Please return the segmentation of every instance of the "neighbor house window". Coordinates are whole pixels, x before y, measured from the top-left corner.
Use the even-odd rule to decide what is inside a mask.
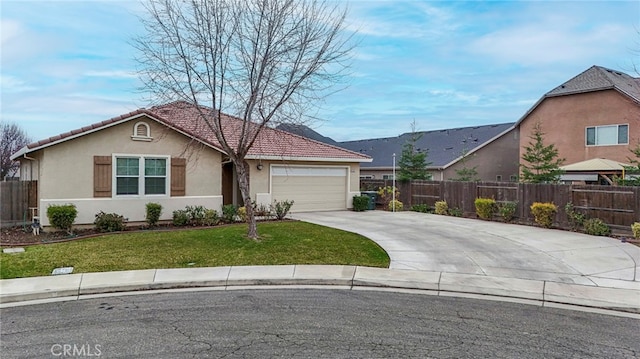
[[[393,179],[393,175],[383,175],[383,180],[391,180]]]
[[[586,128],[586,146],[600,146],[609,145],[628,144],[628,125],[618,125],[596,126]]]
[[[167,194],[167,158],[145,157],[116,157],[116,167],[115,172],[116,182],[116,195],[163,195]]]

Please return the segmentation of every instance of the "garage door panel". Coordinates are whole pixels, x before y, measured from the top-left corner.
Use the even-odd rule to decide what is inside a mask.
[[[279,201],[284,200],[292,200],[295,202],[292,208],[292,212],[302,211],[325,210],[337,210],[346,209],[347,176],[345,168],[327,167],[329,168],[317,167],[310,168],[300,167],[292,168],[274,167],[272,174],[272,198]]]

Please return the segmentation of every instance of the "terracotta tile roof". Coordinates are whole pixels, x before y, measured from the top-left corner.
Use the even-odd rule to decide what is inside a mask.
[[[356,152],[303,137],[284,131],[264,126],[259,134],[256,141],[248,153],[248,157],[285,158],[336,159],[370,161],[370,157]],[[170,125],[194,136],[215,147],[221,147],[213,131],[200,116],[200,112],[194,105],[184,102],[176,102],[154,107],[148,110],[155,116],[165,121]],[[240,119],[224,115],[223,130],[228,143],[233,147],[238,145],[244,122]],[[244,131],[254,131],[258,129],[258,124],[252,124]],[[212,109],[200,106],[201,111],[206,113]]]
[[[82,134],[91,132],[94,130],[100,129],[106,126],[117,123],[123,120],[136,116],[136,115],[147,114],[147,111],[143,109],[139,109],[134,111],[103,121],[86,126],[45,139],[31,143],[26,146],[27,149],[33,149],[37,148],[65,139],[77,136]]]
[[[141,109],[55,136],[29,144],[14,155],[16,157],[56,143],[83,135],[140,115],[146,115],[164,124],[213,147],[224,153],[214,133],[200,116],[198,109],[193,105],[186,102],[174,102],[169,104],[152,107],[151,109]],[[276,129],[264,127],[248,154],[248,158],[273,158],[321,160],[343,160],[349,162],[370,162],[371,158],[365,155]],[[223,130],[228,142],[234,147],[238,144],[242,129],[243,121],[234,117],[224,115]],[[252,124],[249,130],[256,130],[258,125]],[[200,107],[206,113],[212,109],[205,107]]]

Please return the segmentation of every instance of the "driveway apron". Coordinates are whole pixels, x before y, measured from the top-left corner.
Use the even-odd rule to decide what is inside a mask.
[[[479,220],[410,212],[367,211],[363,212],[340,211],[330,212],[295,213],[291,218],[360,234],[374,241],[387,251],[391,259],[390,268],[459,273],[542,280],[590,285],[622,287],[632,289],[640,289],[640,247],[611,238],[592,236],[573,232]]]

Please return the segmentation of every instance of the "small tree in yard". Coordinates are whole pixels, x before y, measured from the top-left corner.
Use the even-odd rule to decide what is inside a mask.
[[[417,142],[423,135],[416,131],[416,125],[414,120],[411,125],[412,131],[410,135],[410,139],[406,141],[403,147],[401,157],[399,163],[399,169],[398,178],[400,181],[419,180],[429,180],[431,177],[426,168],[429,164],[426,160],[428,153],[427,149],[419,150],[415,147]]]
[[[339,3],[310,0],[301,1],[283,0],[212,0],[192,1],[170,0],[146,0],[147,17],[141,20],[147,34],[133,41],[138,50],[143,86],[159,100],[166,101],[183,100],[194,105],[199,120],[212,132],[237,171],[240,193],[245,204],[251,204],[248,153],[264,128],[282,122],[303,124],[311,105],[328,94],[331,86],[340,79],[350,52],[349,37],[344,37],[346,12]],[[254,206],[247,205],[248,238],[258,239]],[[231,129],[226,123],[224,114],[231,115],[241,120],[242,124]]]
[[[19,163],[11,160],[10,157],[21,148],[27,145],[30,141],[29,137],[26,134],[17,124],[3,121],[0,124],[0,182],[9,176],[10,177],[15,175],[19,167]]]
[[[558,152],[554,144],[544,145],[543,134],[540,123],[536,123],[533,133],[530,137],[532,140],[529,145],[524,147],[525,152],[522,156],[523,163],[521,165],[522,171],[521,182],[538,183],[555,183],[559,181],[560,177],[563,172],[560,167],[564,162],[564,158],[558,158]]]
[[[455,170],[457,177],[452,179],[453,181],[472,182],[480,181],[480,178],[478,177],[477,166],[471,167],[467,167],[468,155],[468,150],[463,150],[462,157],[459,162],[463,167]]]
[[[629,186],[640,186],[640,142],[633,148],[629,150],[634,156],[634,158],[628,157],[629,162],[633,165],[629,166],[624,166],[625,175],[632,175],[630,179],[622,178],[618,179],[618,184]]]

